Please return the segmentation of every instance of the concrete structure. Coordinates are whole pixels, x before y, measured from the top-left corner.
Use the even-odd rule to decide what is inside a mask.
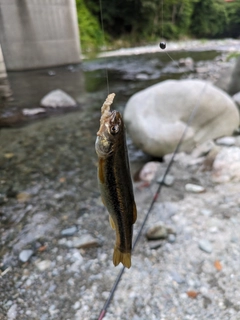
[[[7,70],[22,70],[40,68],[80,62],[80,45],[75,0],[0,0],[0,41]]]
[[[1,105],[1,101],[2,99],[5,100],[9,98],[12,94],[7,77],[7,75],[5,65],[1,48],[1,44],[0,47],[0,107]]]

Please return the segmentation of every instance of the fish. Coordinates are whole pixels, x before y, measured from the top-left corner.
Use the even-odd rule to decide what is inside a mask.
[[[98,182],[102,200],[109,213],[109,221],[111,226],[116,232],[116,241],[113,254],[113,263],[116,267],[120,262],[127,268],[131,267],[132,238],[133,234],[133,225],[137,219],[137,211],[134,196],[133,187],[130,170],[124,123],[120,112],[110,109],[116,94],[113,93],[108,95],[101,109],[100,127],[98,131],[95,145],[95,149],[98,156]]]

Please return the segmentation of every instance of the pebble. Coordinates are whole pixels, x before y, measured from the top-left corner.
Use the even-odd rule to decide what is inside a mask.
[[[156,224],[150,227],[147,231],[146,236],[148,240],[166,239],[168,235],[168,232],[166,227],[159,223]]]
[[[199,248],[203,251],[207,253],[211,253],[212,251],[212,246],[210,242],[208,240],[204,239],[202,240],[200,240],[199,243]]]
[[[213,216],[212,215],[212,210],[206,209],[202,209],[200,212],[201,214],[207,217]]]
[[[235,145],[236,139],[233,137],[222,137],[224,138],[220,138],[216,140],[216,142],[218,145],[231,146]]]
[[[173,280],[177,282],[179,284],[181,284],[185,282],[184,278],[177,272],[175,271],[171,271],[171,273],[170,273]]]
[[[61,235],[64,236],[71,236],[77,231],[77,227],[76,226],[72,226],[72,227],[67,228],[61,231]]]
[[[176,237],[175,234],[169,234],[168,237],[168,242],[173,243],[176,241]]]
[[[51,266],[51,261],[49,260],[44,260],[40,261],[36,261],[36,263],[35,264],[39,271],[44,271],[50,268]]]
[[[141,170],[139,174],[139,179],[143,181],[150,182],[155,178],[157,173],[159,170],[161,166],[160,162],[155,161],[151,161],[147,163],[146,163]]]
[[[34,253],[33,250],[29,249],[28,250],[24,250],[20,252],[19,256],[19,260],[24,263],[28,261],[33,254]]]
[[[9,320],[13,320],[17,318],[17,305],[15,304],[13,304],[9,309],[7,313],[7,319]]]
[[[75,248],[90,248],[99,246],[100,244],[98,240],[89,234],[85,234],[80,237],[73,237],[72,242],[72,246]]]
[[[185,190],[188,192],[197,193],[201,193],[206,191],[205,188],[199,185],[189,183],[185,185]]]
[[[164,175],[162,175],[157,181],[158,183],[162,183],[166,186],[171,186],[173,185],[175,180],[174,176],[170,175],[166,175],[165,179],[164,180],[163,182]]]
[[[160,248],[162,246],[163,242],[162,240],[156,240],[154,241],[155,240],[149,242],[149,248],[153,250],[156,249]]]
[[[78,309],[79,309],[81,305],[79,301],[76,301],[74,305],[73,304],[73,309],[77,310]]]

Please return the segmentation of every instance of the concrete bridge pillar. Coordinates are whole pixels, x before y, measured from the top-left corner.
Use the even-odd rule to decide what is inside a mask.
[[[75,0],[0,0],[0,41],[7,70],[23,70],[49,67],[80,62],[80,43]]]
[[[0,47],[0,106],[1,108],[1,103],[2,99],[5,100],[9,98],[12,94],[7,77],[7,75],[4,60],[1,48],[1,44]]]

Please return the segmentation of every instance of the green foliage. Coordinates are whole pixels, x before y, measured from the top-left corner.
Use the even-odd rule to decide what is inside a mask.
[[[85,52],[91,52],[98,51],[100,47],[104,44],[104,40],[103,33],[101,29],[100,24],[98,20],[88,9],[85,4],[84,0],[76,0],[77,11],[80,36],[82,51]]]
[[[76,0],[78,13],[78,18],[81,35],[81,42],[83,50],[88,52],[99,49],[103,46],[106,40],[113,47],[117,45],[135,45],[147,43],[165,38],[168,39],[178,39],[182,37],[189,37],[208,38],[224,36],[230,36],[238,37],[240,34],[240,0],[236,0],[228,3],[224,0],[96,0]],[[104,32],[102,29],[102,20],[103,22]],[[100,1],[102,5],[102,11],[100,7]],[[103,33],[106,35],[104,40]]]
[[[224,0],[198,0],[194,7],[191,24],[191,28],[192,34],[198,37],[213,37],[222,34],[227,25],[227,21],[226,4]]]
[[[228,26],[226,32],[225,32],[227,36],[235,37],[239,37],[240,35],[240,1],[238,0],[234,2],[227,3],[226,7],[226,11],[228,16]]]

